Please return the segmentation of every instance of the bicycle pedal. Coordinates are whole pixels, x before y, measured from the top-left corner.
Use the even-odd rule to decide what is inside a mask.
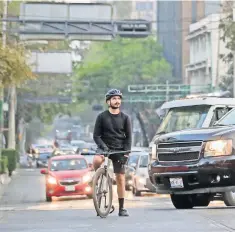
[[[114,212],[115,208],[113,205],[111,208],[111,211],[108,213],[110,214]]]

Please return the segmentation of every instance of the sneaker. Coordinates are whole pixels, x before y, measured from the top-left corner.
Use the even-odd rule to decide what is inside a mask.
[[[125,209],[120,209],[119,212],[119,216],[121,216],[128,217],[129,215],[127,210]]]

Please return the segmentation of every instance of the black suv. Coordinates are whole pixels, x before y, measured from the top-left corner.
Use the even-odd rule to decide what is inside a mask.
[[[159,136],[155,141],[151,153],[155,153],[156,160],[151,160],[149,167],[149,175],[151,181],[157,189],[157,193],[170,194],[173,205],[177,208],[185,209],[197,206],[208,206],[211,200],[223,200],[227,206],[235,206],[235,118],[235,108],[228,113],[212,127],[208,128],[194,129],[190,129],[167,134]]]

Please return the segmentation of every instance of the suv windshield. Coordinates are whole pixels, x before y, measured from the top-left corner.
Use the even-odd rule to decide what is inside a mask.
[[[190,106],[188,107],[174,108],[169,111],[167,115],[162,122],[157,132],[158,133],[163,133],[161,132],[168,133],[178,131],[186,129],[196,128],[200,128],[202,125],[210,108],[210,106]]]
[[[230,111],[224,118],[223,117],[220,121],[219,120],[217,124],[220,125],[235,125],[235,110]]]

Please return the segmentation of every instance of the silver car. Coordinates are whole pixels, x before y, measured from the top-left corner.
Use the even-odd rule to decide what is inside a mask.
[[[135,171],[132,177],[132,191],[135,196],[141,196],[141,192],[156,192],[155,188],[150,181],[148,172],[149,156],[148,152],[142,151],[144,152],[138,152],[139,158],[138,156],[138,160],[135,165],[133,162],[132,166],[135,170]]]

